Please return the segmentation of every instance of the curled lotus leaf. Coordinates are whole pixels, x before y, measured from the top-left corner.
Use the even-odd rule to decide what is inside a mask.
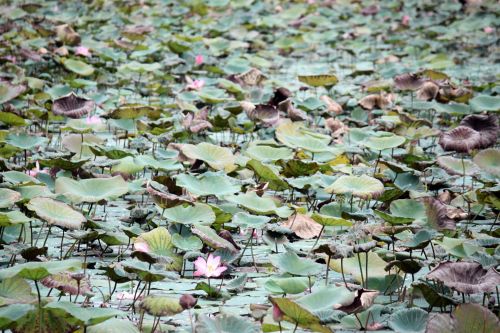
[[[478,263],[470,262],[440,262],[426,277],[429,279],[441,282],[446,286],[466,294],[485,293],[495,291],[497,286],[500,285],[500,273],[493,268],[485,269]]]
[[[94,110],[95,106],[95,102],[89,99],[77,96],[75,93],[71,92],[70,94],[66,95],[55,100],[52,105],[52,112],[56,115],[60,115],[65,116],[71,118],[77,119],[90,114]]]

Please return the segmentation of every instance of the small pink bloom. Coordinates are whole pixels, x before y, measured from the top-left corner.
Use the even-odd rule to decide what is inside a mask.
[[[411,16],[405,15],[404,15],[401,22],[403,26],[404,25],[405,26],[409,26],[411,18],[409,17]]]
[[[221,256],[214,256],[210,253],[207,260],[202,257],[198,257],[194,263],[196,270],[194,273],[194,276],[204,276],[208,278],[213,277],[218,277],[228,268],[220,264]]]
[[[205,81],[203,80],[194,80],[188,79],[188,84],[186,85],[186,89],[191,90],[201,90],[205,84]]]
[[[101,124],[102,122],[101,118],[98,116],[91,116],[89,115],[86,119],[86,124],[90,125]]]
[[[134,244],[134,250],[137,251],[142,252],[149,253],[150,250],[148,244],[144,242],[139,242]]]
[[[306,2],[310,5],[311,5],[315,4],[315,0],[309,0]]]
[[[488,34],[492,33],[494,32],[494,28],[489,26],[488,26],[484,28],[484,32]]]
[[[204,62],[204,58],[203,55],[202,55],[198,54],[200,55],[196,55],[195,59],[195,63],[196,65],[200,65]]]
[[[29,176],[34,177],[35,177],[40,173],[49,174],[49,170],[45,168],[42,170],[41,171],[39,163],[40,162],[36,161],[36,167],[31,170],[29,170],[26,172]]]
[[[283,320],[283,313],[277,305],[273,304],[272,314],[274,321],[279,322]]]
[[[89,48],[83,46],[79,46],[75,48],[75,55],[79,55],[87,57],[91,57],[92,55],[89,49]]]

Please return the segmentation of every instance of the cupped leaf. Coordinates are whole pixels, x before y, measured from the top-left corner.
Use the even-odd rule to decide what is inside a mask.
[[[428,317],[428,313],[420,308],[409,308],[400,310],[391,315],[388,323],[391,328],[396,332],[407,333],[421,333],[425,332],[426,325]]]
[[[481,151],[474,156],[473,161],[479,168],[497,177],[500,177],[500,149],[489,148],[491,149],[486,149]]]
[[[93,74],[94,72],[94,68],[83,61],[71,59],[65,59],[63,62],[64,67],[68,70],[82,76],[89,76]]]
[[[31,280],[37,281],[42,279],[52,274],[56,274],[60,272],[67,271],[73,271],[81,268],[82,263],[77,259],[71,259],[69,260],[60,261],[38,262],[30,262],[9,267],[1,270],[0,273],[0,280],[11,278],[16,276]]]
[[[196,225],[200,224],[205,225],[211,225],[215,221],[216,217],[214,212],[211,207],[205,204],[200,203],[196,203],[193,205],[189,205],[185,204],[166,209],[162,212],[162,216],[169,220],[173,222],[179,223],[187,225]]]
[[[56,301],[46,304],[44,308],[49,309],[53,312],[71,316],[66,320],[71,323],[87,326],[94,325],[103,322],[110,318],[117,316],[123,316],[126,314],[119,310],[111,308],[89,307],[82,307],[76,304],[70,302],[64,301]]]
[[[238,192],[241,190],[241,186],[237,185],[235,181],[231,178],[220,174],[207,172],[200,177],[196,177],[189,174],[180,174],[176,179],[177,186],[184,187],[192,194],[198,196],[203,196],[214,195],[218,197],[221,197],[225,195],[230,195]]]
[[[310,259],[304,258],[300,258],[296,253],[289,251],[284,253],[271,256],[270,260],[273,265],[282,271],[288,273],[295,275],[302,276],[309,276],[318,274],[323,269],[321,265],[315,262]]]
[[[34,211],[41,219],[45,220],[48,224],[70,229],[79,229],[83,223],[88,220],[79,212],[75,210],[65,203],[50,198],[36,197],[29,201],[26,207],[30,210]]]
[[[95,203],[104,200],[109,201],[117,198],[127,193],[128,191],[128,186],[126,181],[120,176],[116,176],[109,178],[98,178],[75,180],[65,177],[60,177],[56,179],[55,186],[55,192],[58,194],[62,194],[74,203],[79,204],[84,202],[91,203]]]
[[[365,199],[372,198],[376,198],[381,195],[384,191],[384,185],[379,180],[369,176],[363,175],[359,176],[342,176],[336,180],[329,186],[324,190],[330,193],[341,194],[348,194]]]
[[[172,316],[179,313],[183,311],[183,309],[179,302],[179,299],[172,298],[163,296],[157,296],[149,295],[140,303],[139,307],[145,311],[149,314],[157,317],[168,316]]]
[[[196,145],[189,144],[185,144],[182,148],[183,154],[192,159],[199,160],[203,161],[216,170],[223,170],[227,172],[233,171],[236,167],[234,163],[235,163],[235,158],[231,151],[227,148],[221,147],[209,143],[203,142]]]

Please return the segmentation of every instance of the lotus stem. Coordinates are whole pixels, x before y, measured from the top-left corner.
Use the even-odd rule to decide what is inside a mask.
[[[66,230],[62,229],[62,233],[60,245],[60,260],[64,259],[63,258],[63,251],[64,239],[65,231]]]
[[[365,284],[363,274],[362,263],[361,265],[361,260],[359,252],[357,254],[358,264],[360,271],[360,273],[362,285],[364,288]]]
[[[379,161],[381,157],[382,150],[380,150],[377,158],[376,163],[374,168],[373,177],[375,177],[376,172],[378,165]]]
[[[349,289],[346,281],[345,276],[343,265],[343,262],[344,258],[341,258],[340,261],[341,266],[341,270],[342,278],[346,288]]]
[[[38,301],[38,305],[40,309],[41,306],[41,295],[37,280],[34,280],[34,283],[37,291]]]
[[[51,232],[51,226],[49,226],[48,231],[43,244],[42,247],[45,247],[46,243]]]
[[[331,260],[331,256],[328,256],[326,271],[325,284],[326,287],[328,285],[329,269],[329,265]]]

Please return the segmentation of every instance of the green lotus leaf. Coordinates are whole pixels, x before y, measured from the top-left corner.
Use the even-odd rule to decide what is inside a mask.
[[[3,280],[17,276],[25,279],[37,281],[42,279],[52,274],[55,274],[64,271],[73,271],[81,268],[82,262],[77,259],[69,259],[71,260],[40,262],[30,262],[13,266],[0,270],[0,280]]]
[[[45,167],[62,169],[65,170],[74,171],[82,167],[88,161],[87,159],[79,160],[70,160],[63,158],[52,158],[50,159],[43,159],[39,160],[40,164],[40,166]]]
[[[135,260],[130,259],[122,262],[123,270],[128,273],[132,273],[136,278],[144,282],[154,282],[161,281],[165,279],[173,280],[178,279],[178,275],[171,271],[167,271],[163,269],[166,266],[162,265],[151,265],[151,263]],[[179,270],[182,263],[179,261]]]
[[[33,136],[22,133],[20,134],[9,134],[5,140],[9,144],[23,150],[31,150],[38,146],[44,145],[47,141],[46,137],[37,136]]]
[[[313,213],[311,216],[312,219],[318,223],[324,226],[336,226],[349,227],[353,225],[354,224],[350,221],[346,220],[342,218],[330,216],[328,215],[317,213]]]
[[[200,160],[208,164],[208,165],[216,170],[223,170],[227,172],[232,172],[236,167],[235,162],[235,158],[231,151],[227,148],[221,147],[209,143],[203,142],[196,145],[186,144],[182,147],[182,151],[188,158]]]
[[[260,197],[254,192],[247,192],[247,193],[231,196],[227,196],[226,199],[230,202],[237,204],[243,207],[253,213],[262,215],[266,215],[275,214],[283,218],[287,217],[292,214],[292,210],[285,206],[279,206],[273,198],[269,196],[265,196]]]
[[[0,306],[3,306],[16,303],[31,303],[36,301],[36,298],[32,295],[31,291],[31,287],[28,282],[23,279],[19,277],[14,277],[5,279],[0,282]]]
[[[118,333],[116,332],[123,333],[139,333],[139,330],[131,321],[124,319],[111,318],[101,323],[87,327],[87,333]]]
[[[298,78],[299,81],[313,87],[326,87],[328,88],[333,86],[338,83],[338,79],[335,75],[327,74],[324,74],[320,75],[299,75]]]
[[[27,125],[27,123],[25,119],[13,113],[0,111],[0,122],[1,122],[6,125],[13,126],[23,126]]]
[[[82,307],[71,302],[63,301],[56,301],[46,304],[44,308],[49,309],[54,312],[69,316],[66,320],[70,323],[82,325],[86,326],[98,324],[105,321],[110,318],[117,316],[125,316],[125,312],[112,308],[90,307]]]
[[[193,234],[199,237],[206,244],[211,247],[215,249],[226,249],[234,253],[238,251],[237,250],[232,243],[221,237],[212,229],[210,227],[202,225],[194,225],[191,230]]]
[[[320,311],[336,308],[340,305],[347,305],[352,303],[354,299],[355,295],[350,290],[343,286],[337,287],[323,287],[317,290],[310,294],[300,297],[297,301],[298,304],[305,308],[313,313]]]
[[[162,216],[173,222],[189,225],[193,224],[196,225],[201,224],[206,225],[210,225],[214,222],[216,217],[214,212],[211,207],[205,204],[200,203],[196,203],[193,205],[180,205],[170,208],[163,210]]]
[[[24,173],[17,171],[7,171],[1,173],[4,180],[8,182],[13,184],[28,183],[34,183],[36,184],[41,182],[39,180]]]
[[[258,177],[260,181],[267,182],[270,189],[278,191],[282,191],[288,189],[289,185],[283,180],[279,173],[275,171],[272,165],[267,165],[260,162],[256,160],[249,160],[246,165],[252,170],[253,170]]]
[[[442,241],[438,240],[433,240],[433,243],[440,245],[448,254],[460,258],[465,258],[470,256],[480,250],[482,248],[465,239],[458,239],[447,237],[443,237]]]
[[[310,259],[301,258],[293,252],[288,251],[284,253],[271,256],[270,260],[273,265],[282,271],[288,273],[295,275],[302,276],[310,276],[318,274],[324,268],[319,264]]]
[[[231,315],[223,314],[212,318],[205,315],[201,315],[197,316],[196,325],[195,325],[197,333],[222,333],[220,332],[229,333],[256,333],[260,332],[259,327],[255,325],[251,322],[240,317],[235,316]]]
[[[241,228],[251,228],[260,229],[264,227],[271,219],[271,217],[254,215],[243,212],[238,212],[233,216],[232,221],[233,223],[237,225]]]
[[[340,177],[336,180],[329,186],[324,190],[329,193],[342,194],[348,194],[365,199],[372,198],[376,198],[381,195],[384,191],[384,185],[379,180],[369,176],[364,175],[358,176],[347,176],[345,175]]]
[[[199,250],[203,247],[203,243],[202,242],[198,237],[194,236],[184,237],[179,234],[173,234],[172,237],[172,242],[175,247],[183,251],[194,251]]]
[[[175,178],[177,186],[184,187],[191,193],[198,196],[203,196],[214,195],[218,197],[221,197],[225,195],[230,195],[238,192],[241,190],[241,186],[237,185],[232,178],[216,173],[207,172],[198,177],[188,174],[181,174]]]
[[[500,149],[489,148],[491,149],[486,149],[481,151],[474,156],[473,161],[479,168],[497,177],[500,177]]]
[[[140,303],[139,307],[145,311],[149,314],[157,317],[168,316],[172,316],[179,313],[183,311],[178,299],[162,296],[157,296],[149,295]]]
[[[90,65],[84,62],[79,60],[69,59],[64,59],[63,64],[66,69],[79,75],[84,76],[89,76],[93,74],[94,72],[94,68]]]
[[[12,226],[18,224],[22,224],[29,223],[31,220],[27,217],[22,212],[18,211],[11,211],[4,213],[0,213],[0,226],[4,227],[8,226]]]
[[[35,197],[29,201],[26,207],[30,210],[34,211],[41,219],[45,220],[48,224],[71,229],[79,229],[82,223],[86,222],[87,220],[81,213],[75,210],[70,206],[62,202],[51,199],[52,198]]]
[[[406,141],[405,137],[389,134],[391,135],[370,136],[367,140],[363,142],[363,145],[373,150],[382,150],[394,148],[398,147]]]
[[[303,292],[309,288],[309,281],[308,277],[303,277],[297,276],[299,277],[286,277],[282,278],[278,277],[273,277],[267,280],[264,285],[265,289],[272,293],[277,294],[299,294]]]
[[[113,173],[117,172],[132,175],[136,173],[144,170],[144,165],[140,163],[137,163],[136,159],[135,158],[130,156],[125,157],[115,161],[118,161],[118,163],[112,166],[111,170]]]
[[[452,175],[464,175],[471,176],[479,172],[479,169],[475,163],[470,160],[466,159],[462,159],[456,158],[449,156],[439,156],[436,160],[439,166],[443,168],[447,172]]]
[[[279,160],[290,160],[293,156],[293,152],[291,149],[284,147],[280,147],[280,148],[263,145],[250,145],[244,152],[244,154],[254,159],[264,163],[269,162],[273,162]]]
[[[276,129],[276,137],[280,142],[289,147],[294,149],[299,148],[315,153],[328,152],[332,151],[332,149],[329,145],[332,137],[321,134],[308,131],[302,122],[292,122],[289,120],[284,120]]]
[[[423,333],[425,330],[428,317],[428,313],[420,308],[409,308],[400,310],[392,314],[389,320],[388,324],[394,331],[403,333]]]
[[[68,332],[75,328],[67,320],[68,316],[58,311],[54,311],[49,308],[41,307],[27,313],[23,318],[15,321],[14,327],[16,332],[33,332],[52,333],[54,332],[59,333]]]
[[[285,319],[294,323],[296,323],[304,327],[309,327],[315,324],[319,324],[319,318],[293,300],[286,298],[270,298],[271,303],[272,303],[279,308],[281,312],[285,315]]]
[[[85,202],[90,203],[94,203],[102,200],[111,201],[127,193],[128,191],[128,186],[126,181],[120,176],[116,176],[109,178],[96,178],[77,180],[65,177],[60,177],[55,180],[55,190],[56,194],[62,194],[72,202],[78,204]]]
[[[500,109],[500,97],[496,96],[481,95],[477,95],[469,101],[469,105],[477,112],[486,111],[499,111]]]
[[[29,313],[35,310],[35,306],[30,304],[11,304],[11,305],[0,307],[0,329],[4,330],[10,328],[12,324],[16,323],[21,320]]]
[[[0,208],[8,208],[21,199],[21,193],[8,189],[4,188],[0,188]]]

